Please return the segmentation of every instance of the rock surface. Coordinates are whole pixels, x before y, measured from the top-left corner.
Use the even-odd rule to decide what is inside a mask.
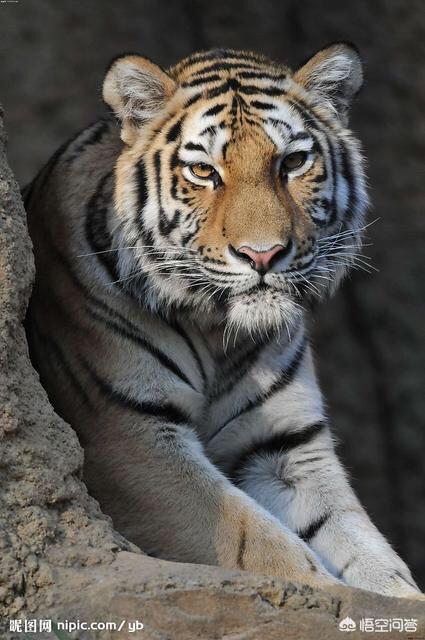
[[[25,216],[17,185],[8,166],[4,152],[5,134],[0,123],[0,493],[0,637],[22,638],[22,634],[8,632],[10,619],[45,619],[123,624],[121,631],[79,631],[71,637],[112,639],[131,638],[182,640],[224,638],[228,640],[326,639],[341,638],[338,623],[348,615],[357,622],[363,617],[398,617],[418,619],[418,631],[425,633],[425,607],[423,603],[390,599],[344,587],[327,593],[304,586],[285,584],[281,581],[213,567],[165,562],[147,557],[113,530],[110,519],[101,513],[97,504],[88,494],[81,478],[83,455],[74,431],[54,413],[30,363],[22,324],[34,274],[31,246],[26,230]],[[145,624],[143,631],[132,632],[136,620]],[[354,631],[350,638],[361,637]]]

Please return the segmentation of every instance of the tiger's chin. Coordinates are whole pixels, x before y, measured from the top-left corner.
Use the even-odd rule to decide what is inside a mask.
[[[229,300],[227,318],[228,327],[236,331],[245,331],[252,335],[266,336],[283,331],[290,335],[295,331],[303,314],[303,307],[292,299],[287,293],[274,289],[268,288],[259,290],[253,294],[240,294],[233,297]]]

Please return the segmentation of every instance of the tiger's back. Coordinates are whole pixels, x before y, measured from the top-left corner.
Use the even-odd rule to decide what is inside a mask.
[[[29,229],[34,247],[37,274],[27,319],[27,324],[32,357],[55,405],[69,419],[67,407],[72,401],[72,389],[66,380],[62,389],[63,370],[59,365],[59,360],[66,366],[62,351],[72,354],[75,350],[72,346],[80,344],[83,352],[85,344],[96,338],[94,331],[86,333],[80,323],[81,310],[84,305],[84,293],[97,288],[96,279],[86,268],[87,264],[80,256],[97,250],[97,243],[104,243],[105,225],[105,208],[110,207],[113,196],[105,176],[112,176],[115,161],[122,144],[114,122],[110,119],[96,122],[61,147],[24,193]],[[44,347],[47,343],[56,353],[56,362],[45,357]],[[59,349],[59,343],[67,344],[67,349]],[[64,397],[68,389],[69,399]],[[70,365],[66,368],[71,373]],[[82,385],[77,386],[83,391]]]
[[[178,422],[186,419],[186,407],[199,405],[199,393],[194,394],[194,387],[201,390],[205,375],[204,366],[188,335],[145,312],[136,301],[121,290],[115,256],[110,250],[111,213],[114,209],[114,167],[122,146],[115,120],[108,118],[95,123],[83,131],[60,150],[28,189],[25,198],[30,233],[34,246],[37,275],[26,321],[31,356],[54,407],[76,430],[85,451],[85,478],[90,489],[114,520],[117,527],[133,540],[140,543],[138,515],[122,509],[122,502],[130,501],[134,489],[119,488],[119,468],[124,464],[130,466],[134,444],[129,433],[134,417],[124,417],[119,407],[125,406],[137,411],[148,410],[150,414]],[[149,401],[143,403],[139,397],[128,400],[125,388],[118,391],[108,387],[107,378],[123,380],[130,377],[132,386],[140,379],[140,388],[147,386]],[[181,390],[167,389],[167,375],[183,381]]]

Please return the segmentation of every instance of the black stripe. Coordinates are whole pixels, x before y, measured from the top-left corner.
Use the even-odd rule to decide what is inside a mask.
[[[86,212],[85,229],[86,239],[93,252],[97,253],[96,257],[103,265],[111,276],[113,282],[119,280],[119,276],[117,267],[116,252],[110,251],[112,240],[108,227],[108,210],[113,202],[114,187],[113,172],[112,170],[99,180],[96,190],[87,203]]]
[[[69,164],[75,160],[78,157],[85,151],[87,147],[94,145],[101,141],[106,132],[108,132],[110,127],[111,121],[106,119],[102,119],[87,130],[89,135],[80,142],[70,153],[65,159],[65,163]]]
[[[141,214],[143,208],[146,203],[148,198],[147,179],[146,169],[144,161],[140,160],[136,167],[137,174],[138,196],[138,214]]]
[[[318,139],[316,135],[311,132],[311,134],[314,140],[314,144],[313,146],[317,151],[322,160],[322,172],[314,177],[311,181],[313,183],[322,183],[326,181],[328,177],[327,167],[326,166],[326,162],[322,146]]]
[[[251,64],[253,63],[243,61],[237,62],[229,62],[221,60],[200,69],[198,72],[191,74],[196,78],[199,74],[206,75],[206,74],[218,71],[218,72],[223,71],[235,70],[239,69],[244,70],[246,69],[255,71],[256,67]]]
[[[113,320],[105,317],[92,309],[87,308],[88,313],[95,319],[105,325],[111,330],[120,336],[125,338],[142,347],[158,360],[161,364],[193,389],[195,389],[190,381],[177,364],[172,360],[162,351],[149,342],[146,338],[135,332],[121,326]]]
[[[283,389],[291,383],[295,376],[303,359],[307,343],[306,337],[304,337],[287,368],[281,372],[278,378],[270,387],[266,392],[258,396],[253,400],[249,401],[242,409],[236,412],[210,436],[210,440],[216,437],[230,422],[253,410],[271,398],[276,393]]]
[[[325,422],[318,422],[296,431],[279,433],[272,436],[266,440],[256,442],[242,452],[233,462],[232,466],[227,475],[234,480],[238,480],[243,472],[256,457],[261,456],[280,455],[285,454],[296,448],[306,445],[318,435],[324,431],[327,426]]]
[[[180,150],[181,146],[179,144],[174,150],[170,157],[169,161],[169,165],[170,171],[172,174],[176,168],[180,166],[185,166],[184,162],[180,160],[179,155]]]
[[[168,319],[162,318],[164,322],[176,332],[185,342],[193,357],[196,362],[204,385],[206,381],[206,375],[204,367],[201,359],[190,337],[180,324],[174,319]]]
[[[218,104],[210,108],[202,114],[202,117],[207,117],[216,115],[222,111],[228,105],[224,104]]]
[[[309,212],[312,219],[315,224],[320,227],[324,227],[328,225],[327,215],[331,208],[331,203],[328,198],[313,198],[311,201],[312,207],[309,208]],[[320,214],[320,210],[324,210],[326,215],[322,218]],[[305,265],[303,267],[305,270],[309,265],[309,263]],[[317,207],[320,207],[318,212]],[[314,262],[314,259],[309,262]]]
[[[319,531],[326,523],[330,519],[330,514],[326,513],[313,522],[307,527],[303,529],[297,531],[297,535],[303,540],[308,543],[311,539],[315,537]]]
[[[185,202],[185,198],[180,197],[178,193],[179,180],[177,175],[171,171],[171,187],[170,192],[173,199],[178,200]]]
[[[184,116],[177,121],[177,122],[173,124],[167,132],[166,135],[166,142],[169,143],[176,141],[177,139],[180,135],[181,134],[182,124],[184,120]]]
[[[264,345],[263,343],[258,343],[252,347],[239,352],[234,360],[228,360],[226,355],[223,359],[219,368],[220,371],[209,394],[208,399],[209,403],[211,403],[232,391],[235,385],[245,376],[256,360]]]
[[[195,79],[187,81],[182,83],[182,87],[192,87],[201,85],[206,83],[211,82],[222,80],[221,76],[217,74],[203,74],[203,75],[195,78]]]
[[[254,100],[250,102],[250,106],[261,110],[269,110],[276,109],[276,105],[271,103],[264,102],[259,100]]]
[[[212,99],[217,97],[229,91],[233,88],[231,83],[230,81],[226,81],[226,82],[219,86],[209,90],[206,94],[206,98],[208,99]]]
[[[160,173],[161,167],[161,151],[157,150],[154,155],[154,161],[156,185],[156,190],[159,213],[159,222],[158,226],[160,233],[164,236],[168,236],[179,224],[181,214],[179,210],[175,210],[172,219],[169,219],[166,214],[162,205],[161,188],[161,177]]]
[[[258,87],[254,85],[246,85],[240,84],[238,91],[243,94],[248,95],[256,95],[261,94],[273,97],[274,96],[281,96],[286,95],[286,91],[278,87]]]
[[[246,550],[247,540],[247,534],[246,525],[245,521],[241,521],[241,528],[239,540],[237,559],[236,563],[237,567],[243,570],[244,568],[244,558]]]
[[[251,118],[245,117],[245,122],[261,131],[263,130],[263,128],[259,121]],[[254,116],[255,118],[255,115]]]
[[[51,353],[54,358],[66,377],[83,400],[86,405],[92,410],[94,409],[92,402],[85,389],[73,372],[69,363],[60,347],[52,337],[41,331],[38,324],[32,315],[30,316],[28,324],[30,331],[33,331],[35,336],[43,346],[43,349],[47,348]],[[36,368],[39,369],[40,363],[36,361]],[[33,352],[30,357],[34,357]],[[40,371],[40,373],[41,379],[43,377]],[[46,389],[49,387],[46,383]]]
[[[199,135],[202,137],[203,136],[207,134],[213,135],[216,133],[217,129],[218,128],[214,125],[211,125],[202,130]],[[195,186],[197,185],[192,185],[192,189]]]
[[[186,234],[182,236],[181,241],[181,243],[183,247],[185,246],[196,236],[199,231],[200,226],[200,222],[198,219],[195,224],[196,224],[194,231],[186,233]]]
[[[173,214],[173,216],[170,220],[166,215],[162,208],[161,210],[162,214],[159,219],[159,230],[162,235],[167,236],[175,229],[176,229],[178,225],[180,220],[181,214],[180,210],[176,209]]]
[[[285,74],[271,74],[264,71],[242,71],[237,75],[244,79],[254,79],[265,80],[278,81],[285,80],[288,76]]]
[[[358,202],[355,187],[355,181],[353,169],[351,163],[351,159],[348,146],[344,140],[340,138],[340,145],[342,164],[342,174],[346,182],[348,191],[348,195],[345,214],[347,221],[350,221],[357,209]]]
[[[211,60],[215,60],[219,61],[225,59],[250,60],[255,63],[264,65],[269,62],[264,57],[254,53],[248,52],[240,52],[224,48],[220,48],[192,55],[183,62],[182,67],[184,69],[199,63]],[[204,70],[202,68],[198,73]]]
[[[184,109],[186,109],[193,105],[195,103],[204,96],[203,95],[202,93],[197,93],[190,98],[188,100],[184,105]]]
[[[314,177],[311,181],[313,183],[322,183],[326,181],[327,179],[327,172],[325,162],[323,162],[323,172]],[[315,187],[313,191],[313,192],[317,193],[317,192],[321,191],[321,187]]]
[[[292,127],[286,122],[272,117],[268,117],[266,121],[264,122],[272,124],[274,126],[283,126],[288,132],[292,133],[293,131]]]
[[[322,131],[321,124],[313,113],[309,111],[309,107],[298,98],[288,96],[288,103],[298,114],[304,122],[307,127],[317,131]]]
[[[302,131],[291,135],[291,141],[311,139],[311,135],[308,132]]]
[[[310,464],[313,462],[323,461],[325,457],[321,456],[316,456],[308,458],[307,458],[300,460],[295,461],[291,464],[303,466],[304,465]],[[311,470],[309,470],[309,473],[311,473]]]
[[[135,168],[136,173],[137,191],[137,205],[135,213],[135,221],[136,227],[139,231],[144,245],[148,246],[152,246],[154,242],[152,231],[145,228],[143,215],[143,211],[148,199],[149,194],[148,189],[146,167],[144,161],[140,160]]]
[[[117,390],[107,381],[100,377],[92,367],[85,361],[81,359],[82,366],[96,384],[100,392],[110,400],[122,407],[136,412],[140,414],[148,415],[176,424],[188,423],[188,417],[179,409],[168,403],[160,404],[145,401],[141,402],[125,395],[121,392]]]
[[[230,139],[226,141],[225,141],[222,147],[222,155],[223,161],[226,161],[227,153],[230,143]]]
[[[329,147],[329,151],[331,162],[332,174],[332,178],[333,182],[331,203],[329,208],[330,214],[327,221],[328,226],[332,226],[336,220],[337,216],[337,207],[336,198],[337,184],[338,174],[337,167],[335,146],[330,137],[331,136],[327,136]],[[339,143],[337,142],[337,148],[339,147]]]
[[[341,579],[343,578],[345,573],[348,569],[354,563],[356,559],[356,557],[353,557],[349,559],[338,573],[336,577],[339,579]]]
[[[205,263],[209,261],[207,256],[203,258],[203,269],[207,271],[216,275],[220,276],[220,281],[224,282],[228,282],[229,278],[236,277],[245,278],[247,274],[243,273],[233,272],[228,272],[222,271],[212,268]],[[226,264],[221,261],[218,261],[219,264]],[[213,262],[216,263],[216,261]]]
[[[196,150],[201,151],[205,153],[207,153],[206,149],[200,144],[198,143],[189,142],[184,145],[184,147],[185,149],[190,150]]]

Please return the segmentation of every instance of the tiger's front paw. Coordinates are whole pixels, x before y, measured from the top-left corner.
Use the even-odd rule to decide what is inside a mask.
[[[276,576],[290,582],[296,582],[323,589],[342,584],[335,576],[329,573],[316,554],[300,539],[291,531],[286,529],[272,519],[267,518],[263,523],[258,519],[252,520],[252,527],[247,526],[246,533],[239,542],[236,563],[234,551],[229,558],[222,558],[221,564],[243,569],[255,573]]]
[[[425,596],[420,591],[413,579],[409,570],[405,564],[397,558],[398,562],[384,564],[382,559],[368,558],[360,558],[348,568],[344,575],[345,581],[351,586],[375,592],[389,597],[408,598],[419,600],[424,600]]]

